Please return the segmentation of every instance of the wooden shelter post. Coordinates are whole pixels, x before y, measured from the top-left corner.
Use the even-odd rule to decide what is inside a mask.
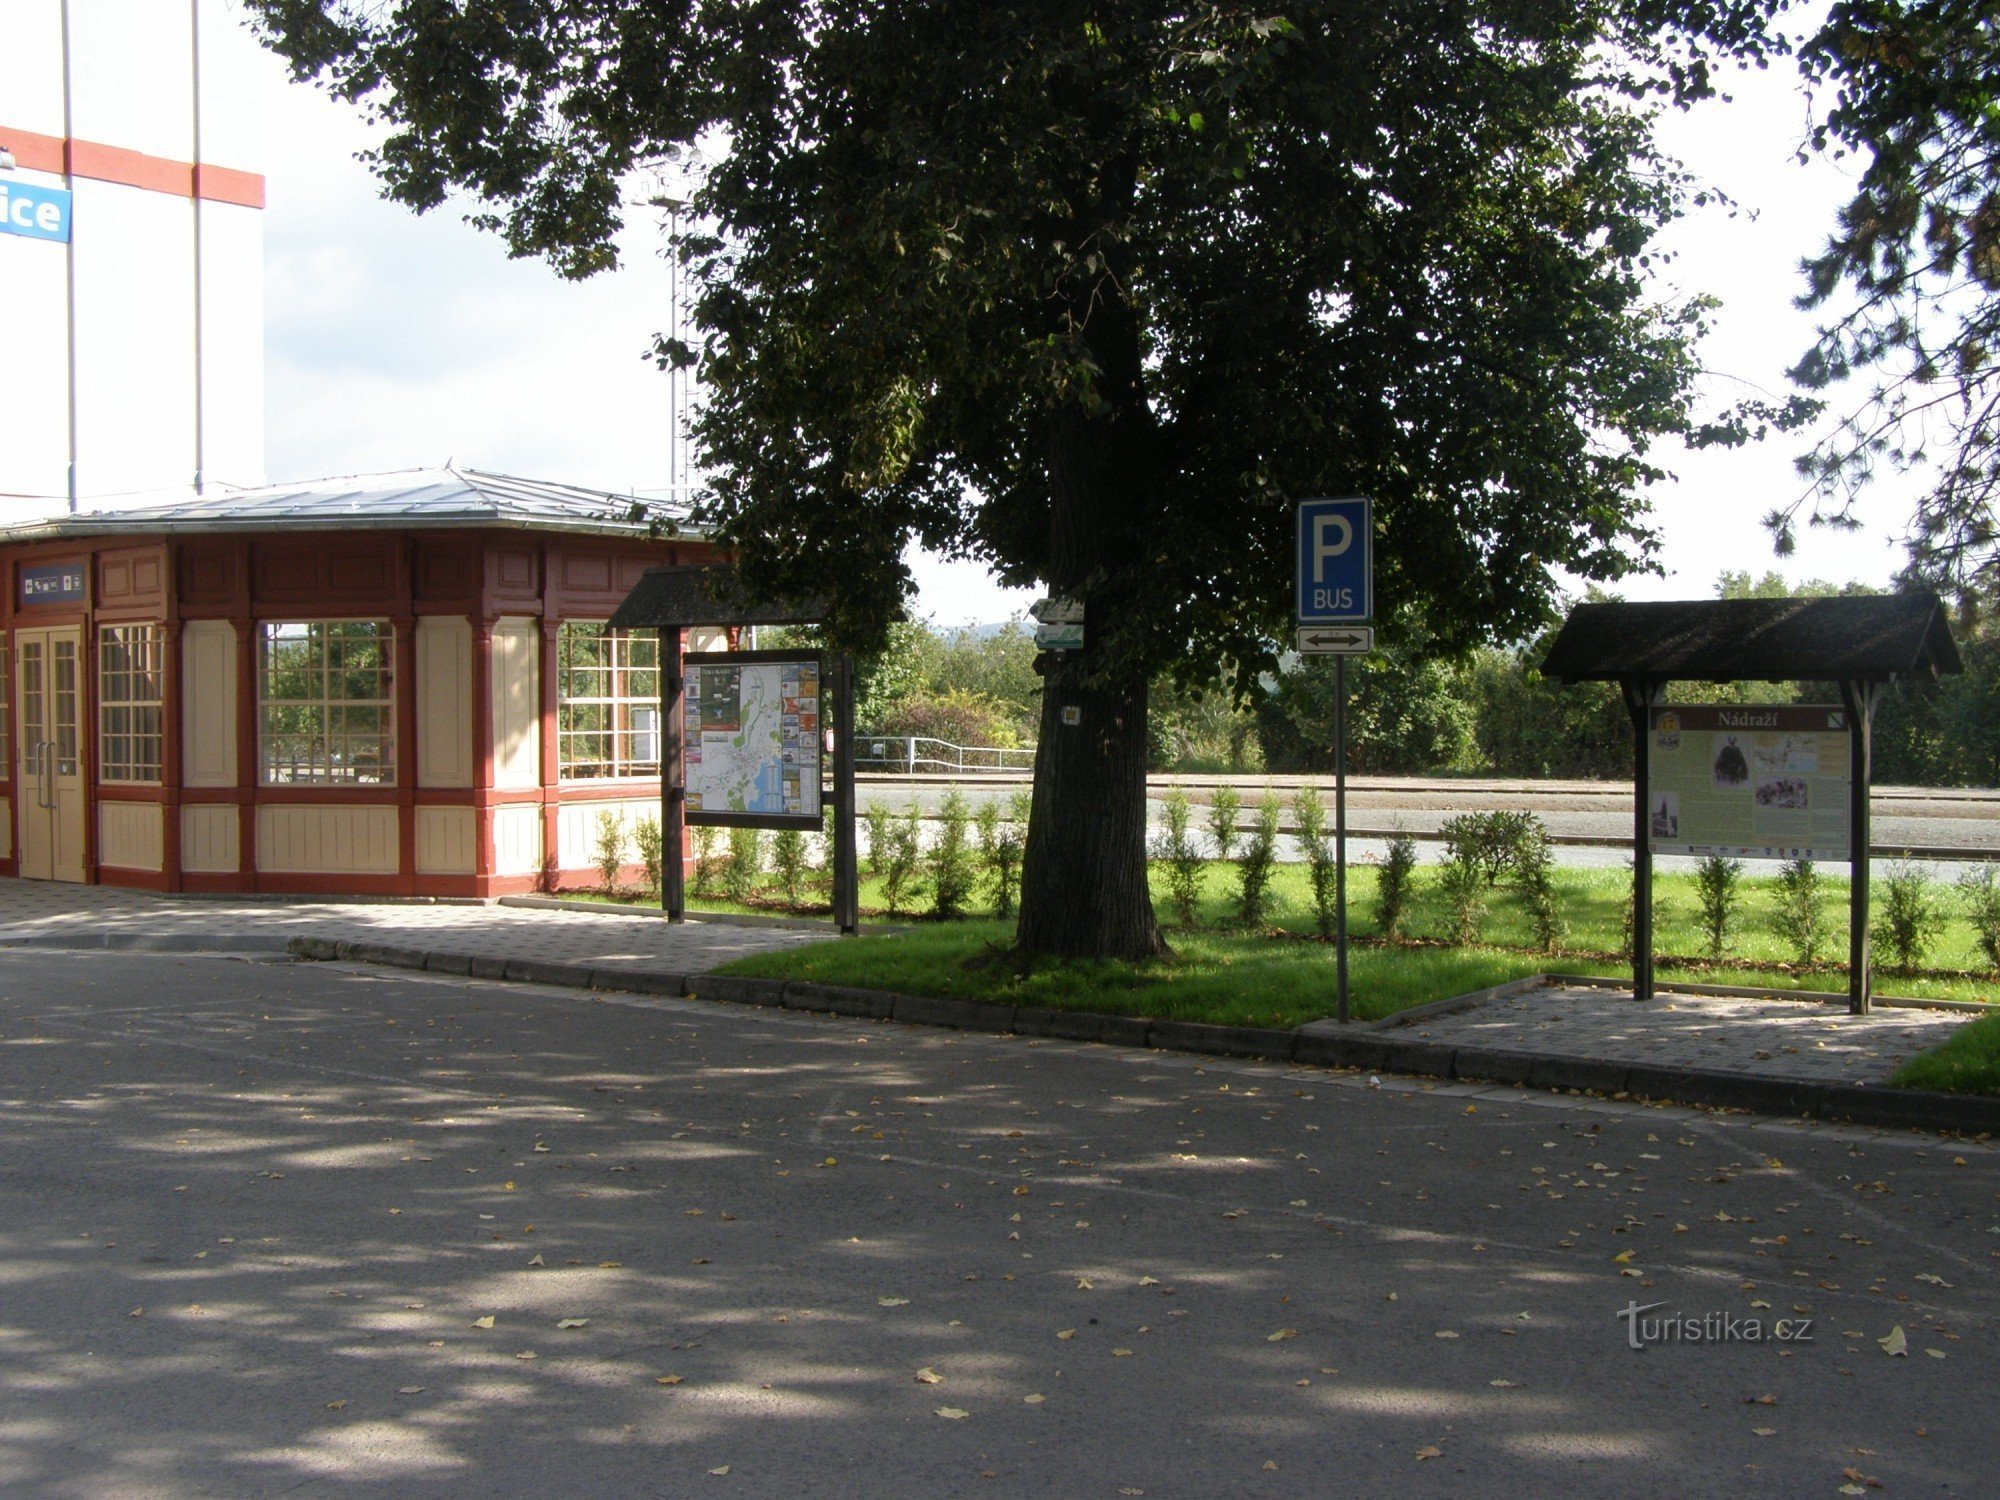
[[[833,916],[840,932],[851,935],[858,932],[859,921],[853,692],[855,676],[852,655],[843,651],[834,657],[834,783]]]
[[[1850,915],[1848,1007],[1850,1015],[1867,1015],[1873,1010],[1870,938],[1871,890],[1871,848],[1872,716],[1882,690],[1879,682],[1848,679],[1839,684],[1849,720],[1850,752]]]
[[[671,923],[685,919],[685,767],[681,712],[684,685],[681,626],[661,625],[659,655],[661,678],[661,817],[662,839],[661,886],[663,908]]]
[[[1620,688],[1634,732],[1634,804],[1632,960],[1634,999],[1649,1002],[1654,996],[1653,908],[1650,812],[1650,711],[1663,695],[1660,682],[1642,677],[1620,678]]]

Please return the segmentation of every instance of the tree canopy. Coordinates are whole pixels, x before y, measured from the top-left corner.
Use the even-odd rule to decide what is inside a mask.
[[[1160,946],[1143,877],[1147,684],[1261,670],[1289,624],[1293,500],[1320,493],[1374,496],[1377,594],[1443,648],[1526,635],[1550,616],[1557,570],[1608,581],[1643,565],[1651,545],[1642,498],[1655,437],[1686,428],[1700,305],[1659,306],[1644,283],[1652,239],[1690,189],[1653,143],[1649,110],[1705,91],[1708,47],[1758,50],[1760,6],[1728,0],[1307,0],[1298,4],[909,0],[250,0],[270,41],[308,75],[376,108],[394,127],[376,160],[389,194],[421,209],[468,191],[515,250],[581,276],[611,263],[622,176],[650,159],[703,157],[690,208],[704,230],[677,247],[692,275],[696,336],[661,357],[696,366],[705,396],[693,433],[710,484],[699,514],[735,547],[744,583],[767,594],[835,596],[835,638],[878,642],[903,603],[907,540],[989,561],[1003,578],[1085,601],[1086,649],[1047,660],[1036,803],[1023,874],[1021,944],[1034,951],[1144,954]]]
[[[1806,390],[1827,390],[1858,374],[1870,382],[1866,397],[1800,465],[1810,481],[1809,501],[1774,511],[1769,521],[1786,551],[1800,510],[1817,522],[1854,525],[1857,494],[1882,464],[1934,476],[1915,504],[1910,557],[1917,575],[1972,602],[2000,594],[2000,534],[1994,518],[2000,483],[2000,25],[1985,0],[1840,0],[1800,51],[1801,66],[1826,106],[1809,146],[1862,159],[1859,180],[1822,252],[1807,262],[1804,306],[1826,309],[1830,317],[1792,375]],[[1796,403],[1786,415],[1795,421],[1809,413]]]

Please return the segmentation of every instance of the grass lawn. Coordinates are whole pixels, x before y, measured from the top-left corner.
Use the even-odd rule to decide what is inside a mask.
[[[1979,1094],[2000,1094],[2000,1015],[1982,1017],[1960,1028],[1948,1041],[1904,1063],[1888,1081],[1894,1086]]]
[[[968,920],[940,924],[906,915],[912,929],[742,959],[724,972],[774,975],[897,991],[1260,1026],[1292,1026],[1334,1013],[1334,950],[1317,937],[1307,872],[1300,866],[1278,867],[1268,927],[1252,932],[1230,927],[1234,872],[1211,864],[1197,928],[1168,927],[1172,956],[1140,965],[1044,961],[1026,974],[1002,959],[1012,928],[983,912]],[[1492,891],[1480,945],[1458,949],[1443,942],[1449,919],[1428,872],[1421,873],[1404,930],[1413,941],[1388,946],[1373,939],[1374,869],[1363,867],[1349,872],[1350,980],[1355,1013],[1367,1020],[1545,970],[1624,977],[1623,908],[1628,877],[1623,871],[1558,870],[1557,879],[1569,932],[1556,954],[1536,953],[1526,912],[1504,885]],[[1720,963],[1706,961],[1692,876],[1664,875],[1656,878],[1656,964],[1661,980],[1844,992],[1844,964],[1798,969],[1774,924],[1774,881],[1745,876],[1741,912]],[[1920,998],[2000,1001],[2000,978],[1986,970],[1971,927],[1954,913],[1922,973],[1907,976],[1876,969],[1876,992]],[[1844,956],[1846,881],[1827,880],[1827,950]],[[885,918],[880,881],[863,879],[863,910]],[[1163,916],[1170,910],[1162,872],[1155,868],[1155,900]]]

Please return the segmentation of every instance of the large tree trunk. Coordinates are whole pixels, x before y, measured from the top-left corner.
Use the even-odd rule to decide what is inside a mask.
[[[1033,807],[1023,866],[1017,945],[1027,953],[1138,959],[1167,951],[1153,911],[1147,880],[1145,776],[1146,772],[1146,684],[1143,679],[1111,687],[1085,684],[1085,663],[1071,657],[1054,666],[1046,675],[1034,780]]]
[[[1147,884],[1145,776],[1148,673],[1138,643],[1125,638],[1134,613],[1126,598],[1144,527],[1146,449],[1153,434],[1142,404],[1134,398],[1115,416],[1088,416],[1071,406],[1052,414],[1049,436],[1052,593],[1086,597],[1085,650],[1045,654],[1043,704],[1034,778],[1033,807],[1023,863],[1017,946],[1027,954],[1119,958],[1147,957],[1166,952]]]

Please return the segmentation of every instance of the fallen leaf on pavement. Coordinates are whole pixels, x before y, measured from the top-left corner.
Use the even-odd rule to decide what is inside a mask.
[[[683,1382],[683,1377],[676,1374],[668,1374],[656,1377],[655,1383],[664,1386],[675,1386]]]
[[[895,1308],[909,1305],[909,1298],[889,1296],[878,1298],[878,1306],[885,1308]]]
[[[587,1326],[591,1319],[587,1318],[570,1317],[559,1320],[556,1326],[560,1329],[577,1329]]]
[[[1024,1403],[1033,1405],[1045,1403],[1046,1397],[1039,1393],[1033,1393],[1028,1395],[1023,1398]]]
[[[1908,1352],[1907,1336],[1900,1324],[1893,1326],[1887,1335],[1876,1340],[1887,1355],[1894,1357],[1906,1357]]]
[[[940,1384],[943,1378],[928,1366],[919,1370],[914,1377],[917,1382],[928,1384]]]
[[[1434,1445],[1426,1445],[1416,1450],[1415,1458],[1420,1461],[1436,1458],[1442,1456],[1442,1450]]]
[[[708,1474],[716,1476],[727,1476],[730,1472],[730,1466],[726,1465],[722,1465],[709,1469]]]
[[[1297,1337],[1297,1329],[1282,1328],[1267,1336],[1267,1342],[1277,1342],[1291,1339]]]
[[[969,1412],[964,1409],[946,1406],[935,1409],[935,1415],[941,1418],[949,1420],[960,1420],[969,1416]]]
[[[485,1315],[473,1321],[472,1327],[483,1329],[492,1329],[495,1325],[495,1315]]]

